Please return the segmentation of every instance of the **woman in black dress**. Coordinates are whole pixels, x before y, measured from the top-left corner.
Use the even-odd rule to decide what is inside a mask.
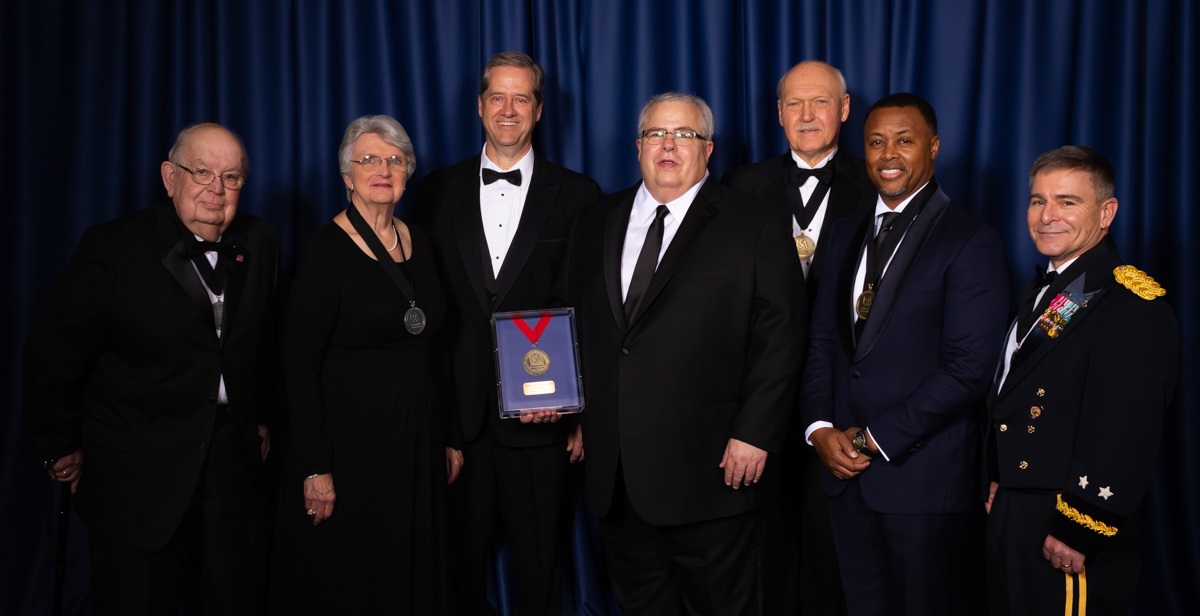
[[[285,479],[276,596],[280,613],[387,613],[434,614],[443,612],[442,511],[444,486],[456,476],[463,458],[447,446],[439,384],[445,376],[437,367],[432,340],[444,317],[445,303],[438,284],[431,243],[425,235],[394,216],[394,210],[416,165],[412,144],[402,125],[386,114],[357,118],[347,129],[338,154],[351,206],[319,229],[308,245],[293,282],[284,329],[284,367],[293,437],[291,473]]]

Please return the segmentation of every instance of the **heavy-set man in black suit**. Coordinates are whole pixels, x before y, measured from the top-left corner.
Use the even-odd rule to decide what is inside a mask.
[[[814,302],[825,249],[820,237],[834,221],[847,217],[874,189],[866,175],[865,162],[839,147],[838,138],[842,124],[850,115],[850,97],[842,72],[823,62],[807,61],[795,65],[780,79],[777,89],[778,118],[791,149],[785,155],[739,168],[726,175],[723,182],[792,213],[790,227],[804,271],[809,308]],[[764,592],[769,614],[796,614],[802,602],[804,615],[845,614],[845,604],[830,527],[827,498],[818,483],[823,467],[815,453],[803,440],[804,425],[793,422],[787,445],[774,468],[783,474],[778,501],[765,508],[762,532]]]
[[[1089,147],[1068,146],[1040,155],[1031,168],[1027,226],[1038,252],[1049,259],[1049,264],[1026,289],[1024,300],[1009,330],[996,383],[989,396],[988,456],[991,479],[988,507],[989,612],[996,615],[1127,614],[1137,583],[1140,557],[1134,515],[1151,482],[1158,459],[1164,413],[1171,400],[1177,375],[1178,329],[1174,312],[1160,297],[1166,293],[1151,277],[1122,260],[1108,231],[1119,206],[1114,194],[1115,174],[1107,158]]]
[[[576,309],[587,406],[583,414],[587,502],[601,520],[611,579],[624,614],[703,614],[758,614],[755,530],[759,480],[784,441],[794,396],[805,329],[802,272],[786,226],[786,212],[709,180],[706,167],[712,148],[713,115],[703,100],[691,95],[671,93],[656,96],[641,110],[637,142],[643,182],[584,209],[573,233],[568,274],[568,299]]]
[[[583,450],[577,419],[558,421],[558,415],[505,419],[499,417],[490,316],[495,312],[541,309],[561,300],[561,291],[555,292],[571,223],[582,206],[600,198],[600,189],[592,179],[536,156],[531,147],[532,131],[542,112],[544,72],[527,54],[507,51],[491,57],[482,75],[477,108],[487,137],[482,153],[431,174],[419,186],[416,203],[416,221],[429,229],[439,255],[442,279],[450,299],[449,351],[464,463],[461,474],[449,490],[449,543],[452,567],[450,605],[454,614],[491,614],[494,608],[487,601],[487,553],[497,541],[501,524],[512,554],[516,614],[559,614],[561,606],[560,550],[569,512],[564,503],[568,461],[582,460]]]
[[[801,399],[806,434],[830,472],[821,474],[823,487],[830,496],[832,527],[850,615],[901,614],[925,616],[981,613],[983,600],[982,513],[979,509],[979,413],[994,368],[1007,311],[1006,272],[998,233],[953,204],[934,181],[934,164],[940,145],[934,111],[926,101],[912,94],[893,94],[873,104],[864,129],[867,172],[879,192],[872,207],[830,228],[826,266],[816,304]]]
[[[30,327],[24,358],[25,417],[29,439],[53,478],[77,487],[78,512],[90,532],[91,607],[94,614],[178,614],[182,597],[203,613],[254,614],[255,590],[263,572],[255,570],[261,495],[256,488],[269,447],[266,422],[272,408],[275,382],[278,234],[268,223],[237,210],[249,163],[239,138],[218,124],[203,124],[182,130],[160,172],[171,202],[90,228]]]

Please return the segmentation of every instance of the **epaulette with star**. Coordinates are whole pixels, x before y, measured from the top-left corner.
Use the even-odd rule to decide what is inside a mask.
[[[1116,281],[1144,300],[1152,300],[1167,293],[1154,279],[1145,272],[1131,265],[1122,265],[1112,270]]]

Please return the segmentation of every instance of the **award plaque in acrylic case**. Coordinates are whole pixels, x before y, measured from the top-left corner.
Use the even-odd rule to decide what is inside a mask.
[[[583,390],[576,343],[574,308],[564,308],[516,312],[496,313],[492,316],[499,408],[501,418],[518,417],[523,414],[541,411],[555,411],[566,414],[582,412],[584,404]]]

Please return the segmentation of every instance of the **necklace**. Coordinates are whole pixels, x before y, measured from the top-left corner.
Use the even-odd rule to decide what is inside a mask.
[[[392,247],[388,248],[387,251],[388,252],[395,250],[399,243],[400,239],[399,234],[393,221],[392,224],[392,229],[395,237],[395,241]]]

